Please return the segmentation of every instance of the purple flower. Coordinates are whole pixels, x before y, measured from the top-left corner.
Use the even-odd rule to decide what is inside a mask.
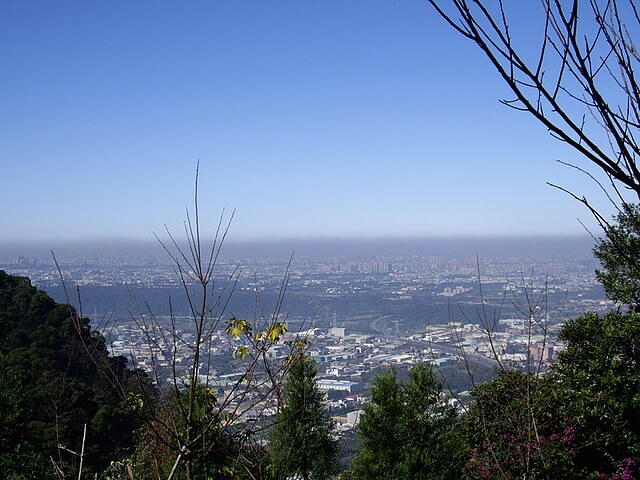
[[[575,438],[575,428],[571,427],[566,427],[563,433],[563,442],[568,445],[570,445],[574,442]]]

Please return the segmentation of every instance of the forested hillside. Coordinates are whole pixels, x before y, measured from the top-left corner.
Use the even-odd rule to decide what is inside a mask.
[[[102,337],[90,328],[86,319],[78,319],[69,305],[56,304],[46,293],[35,289],[26,278],[13,277],[0,270],[0,469],[2,478],[59,478],[54,471],[64,476],[77,472],[83,447],[84,425],[86,429],[83,460],[85,473],[100,472],[113,460],[128,453],[133,446],[135,429],[140,425],[134,413],[126,409],[112,386],[99,371],[94,358],[99,357],[116,373],[122,384],[135,391],[139,384],[126,367],[126,359],[109,357]],[[88,348],[93,350],[93,359],[88,352]]]

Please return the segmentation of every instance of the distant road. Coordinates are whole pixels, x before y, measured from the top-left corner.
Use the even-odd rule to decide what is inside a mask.
[[[431,350],[435,352],[442,352],[454,356],[460,357],[462,353],[460,349],[450,345],[437,344],[424,340],[414,340],[395,335],[395,328],[391,328],[392,332],[389,332],[389,324],[396,324],[397,320],[394,319],[394,315],[384,315],[370,321],[369,328],[379,334],[386,339],[391,341],[413,346],[417,348],[421,351],[426,350]],[[497,366],[496,360],[474,353],[468,352],[464,352],[469,363],[491,368]]]

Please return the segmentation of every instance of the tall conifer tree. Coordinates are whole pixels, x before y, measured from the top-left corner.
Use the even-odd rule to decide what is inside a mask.
[[[328,416],[322,402],[323,396],[316,383],[317,370],[312,360],[300,352],[293,362],[285,384],[285,404],[278,415],[270,438],[271,450],[271,467],[275,478],[280,479],[294,477],[306,480],[324,480],[337,473],[337,461],[338,445],[332,434],[333,425]]]
[[[410,371],[408,382],[399,382],[395,371],[380,372],[374,381],[371,403],[366,407],[358,428],[362,449],[355,459],[349,478],[357,480],[412,480],[417,479],[440,480],[456,480],[461,478],[461,443],[456,430],[457,415],[455,409],[447,404],[442,395],[441,386],[430,366],[418,364]]]

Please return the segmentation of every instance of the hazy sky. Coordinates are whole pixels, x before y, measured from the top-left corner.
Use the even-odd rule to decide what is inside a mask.
[[[200,160],[201,207],[206,225],[214,225],[222,209],[237,209],[230,237],[240,240],[291,237],[378,237],[582,233],[577,217],[591,224],[588,213],[569,197],[545,185],[546,181],[562,184],[583,195],[596,188],[576,172],[554,162],[558,159],[580,163],[577,155],[553,139],[529,117],[500,105],[498,99],[510,96],[480,52],[445,25],[424,1],[208,1],[196,2],[130,1],[88,2],[0,1],[0,127],[1,137],[0,240],[48,240],[116,238],[148,239],[165,224],[178,229],[192,200],[194,169]],[[542,34],[534,25],[525,33],[537,42]]]

